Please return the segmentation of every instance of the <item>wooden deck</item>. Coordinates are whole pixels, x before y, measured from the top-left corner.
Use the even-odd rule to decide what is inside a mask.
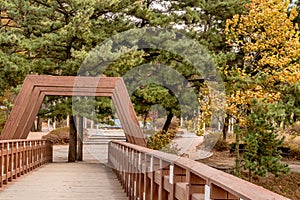
[[[123,200],[128,199],[116,177],[112,170],[106,166],[107,154],[107,145],[99,145],[96,147],[89,145],[84,150],[84,155],[86,161],[74,163],[67,163],[67,146],[54,146],[54,163],[47,164],[12,182],[4,186],[0,190],[0,199],[11,200],[18,200],[22,199],[27,200],[38,200],[42,199],[47,200],[80,200],[84,199],[86,200],[105,199],[103,198],[110,199]]]

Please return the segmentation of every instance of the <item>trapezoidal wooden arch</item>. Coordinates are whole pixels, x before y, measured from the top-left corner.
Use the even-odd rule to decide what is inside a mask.
[[[102,96],[111,97],[116,109],[116,111],[123,127],[126,138],[128,142],[142,146],[146,146],[144,135],[140,127],[133,107],[125,85],[123,79],[119,77],[85,77],[63,76],[28,75],[24,82],[21,90],[17,97],[13,108],[4,127],[0,136],[0,140],[17,139],[26,139],[30,131],[32,125],[46,95],[47,96]]]

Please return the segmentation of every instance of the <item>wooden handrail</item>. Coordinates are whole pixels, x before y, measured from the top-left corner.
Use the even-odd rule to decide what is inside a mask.
[[[186,200],[203,200],[218,200],[216,199],[228,200],[289,200],[287,198],[256,185],[231,175],[190,159],[146,148],[125,142],[114,141],[109,143],[108,162],[116,174],[123,187],[130,199],[161,200],[169,199]]]
[[[6,184],[14,179],[21,176],[45,163],[52,162],[52,142],[45,140],[0,140],[0,188],[4,184]]]

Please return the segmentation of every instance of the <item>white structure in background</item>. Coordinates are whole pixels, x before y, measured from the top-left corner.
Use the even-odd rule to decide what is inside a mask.
[[[203,120],[203,128],[202,128],[205,133],[206,127],[205,120]],[[202,119],[204,119],[204,113],[202,111]]]
[[[221,131],[221,124],[219,120],[218,125],[218,131]]]
[[[68,128],[69,126],[69,120],[70,118],[68,114],[66,121],[67,125]]]
[[[53,122],[52,123],[52,127],[51,125],[51,121],[53,120],[49,119],[47,121],[48,127],[48,131],[50,131],[56,129],[56,122],[55,117]]]
[[[92,120],[90,120],[90,124],[91,122],[90,126],[91,124],[90,129],[93,129],[94,125],[94,121]]]
[[[83,128],[87,128],[87,118],[83,117]]]
[[[232,116],[229,120],[228,129],[228,133],[234,133],[234,127],[235,121],[233,117]]]

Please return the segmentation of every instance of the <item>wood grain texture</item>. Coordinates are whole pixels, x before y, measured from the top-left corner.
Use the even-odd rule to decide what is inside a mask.
[[[114,170],[119,180],[130,199],[136,199],[137,197],[144,196],[146,200],[157,199],[161,200],[168,199],[184,200],[195,199],[204,199],[205,195],[209,194],[211,200],[237,200],[241,199],[246,200],[289,200],[287,198],[234,176],[210,167],[202,163],[186,158],[177,156],[131,144],[124,142],[112,141],[109,146],[109,157],[108,162]],[[137,190],[143,194],[138,193],[134,194],[131,193],[134,189],[137,182],[145,189]],[[143,154],[145,158],[143,162],[133,162],[139,159],[139,154]],[[141,184],[138,177],[143,177]],[[160,163],[159,168],[156,168],[158,163]],[[209,188],[207,191],[205,188]]]
[[[27,95],[31,94],[31,93],[33,89],[33,85],[30,80],[29,77],[26,77],[23,84],[21,89],[15,101],[14,106],[10,114],[2,131],[0,137],[0,139],[12,139],[14,135],[16,129],[18,125],[18,122],[21,120],[22,114],[27,105],[27,100],[28,96]]]
[[[0,166],[0,170],[4,173],[0,174],[0,187],[7,183],[12,181],[18,177],[29,172],[38,167],[46,163],[52,162],[52,143],[48,141],[44,140],[7,140],[5,141],[0,141],[0,162],[1,160]]]
[[[125,134],[128,142],[142,146],[146,146],[144,135],[140,127],[133,107],[128,94],[126,87],[122,78],[118,77],[85,77],[63,76],[28,75],[24,82],[21,90],[16,99],[15,104],[0,136],[0,140],[27,138],[31,127],[40,108],[43,100],[45,96],[100,96],[111,97],[115,106],[122,125],[124,128]]]

